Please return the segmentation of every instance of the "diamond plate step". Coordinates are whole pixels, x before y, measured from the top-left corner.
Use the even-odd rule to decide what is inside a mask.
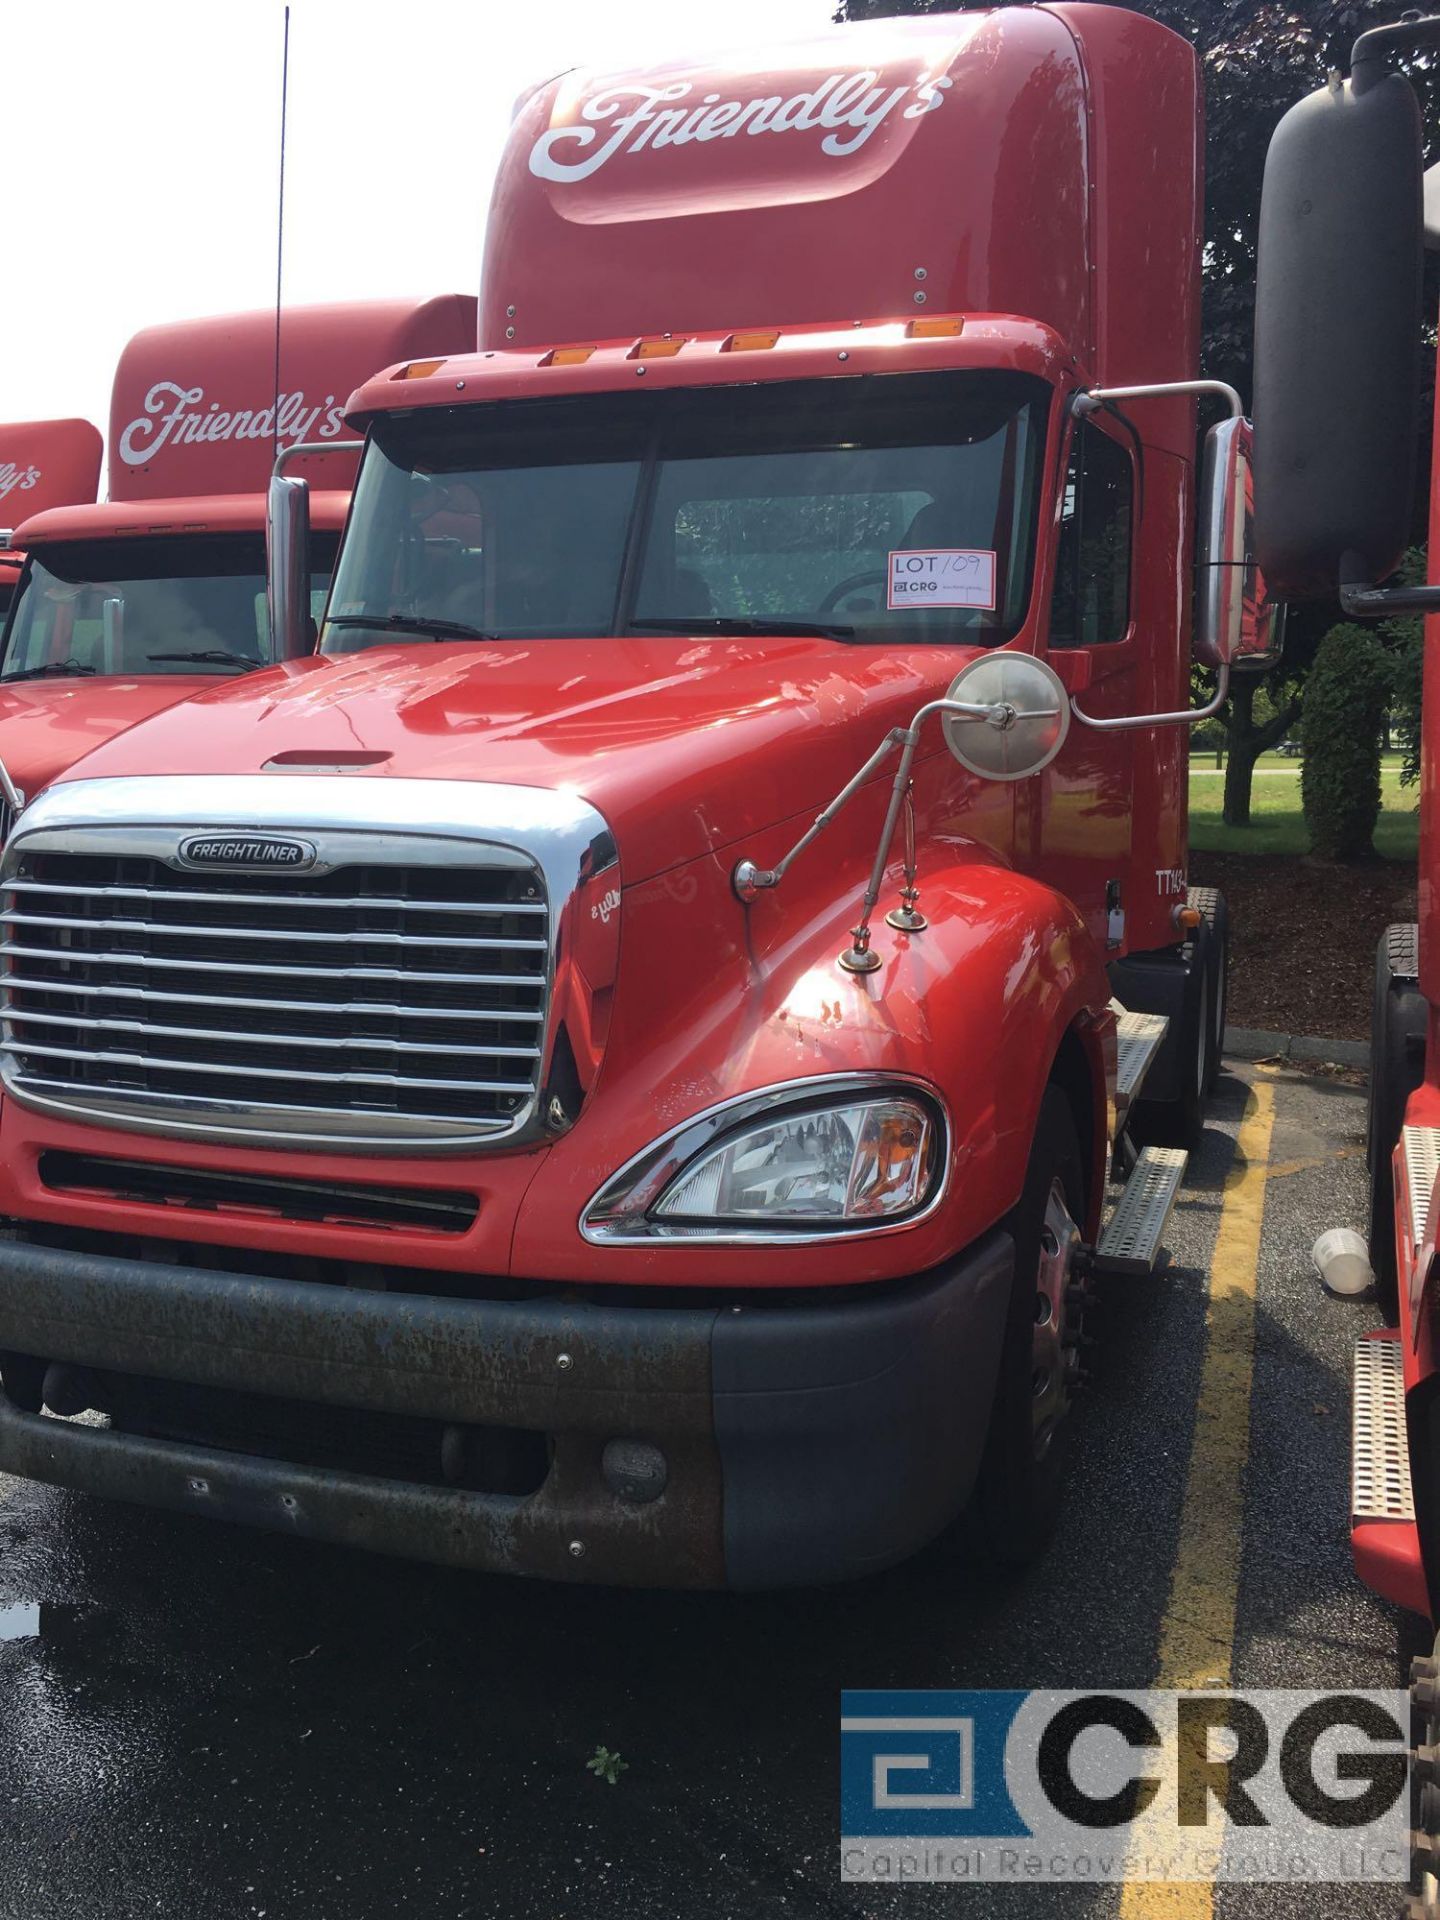
[[[1168,1021],[1165,1016],[1125,1010],[1117,1015],[1117,1106],[1122,1118],[1133,1100],[1137,1097],[1144,1080],[1159,1051],[1168,1030]]]
[[[1182,1149],[1150,1145],[1141,1150],[1129,1178],[1100,1235],[1094,1263],[1098,1272],[1132,1276],[1146,1276],[1153,1271],[1172,1211],[1188,1165],[1188,1154]]]
[[[1403,1354],[1398,1337],[1361,1337],[1355,1344],[1352,1407],[1352,1518],[1356,1521],[1414,1521],[1414,1505],[1405,1428]]]
[[[1408,1197],[1413,1245],[1417,1250],[1423,1245],[1428,1227],[1431,1201],[1437,1175],[1440,1171],[1440,1128],[1405,1125],[1402,1129],[1405,1180]]]

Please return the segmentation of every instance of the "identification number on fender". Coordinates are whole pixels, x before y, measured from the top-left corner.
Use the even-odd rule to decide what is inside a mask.
[[[888,605],[890,609],[926,606],[995,610],[996,552],[989,550],[961,549],[922,549],[918,550],[890,550],[888,557]]]

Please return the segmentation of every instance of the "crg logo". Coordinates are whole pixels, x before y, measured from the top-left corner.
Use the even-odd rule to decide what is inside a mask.
[[[314,866],[317,856],[315,846],[305,840],[264,836],[206,835],[193,837],[182,843],[179,852],[180,861],[187,866],[251,871],[280,869],[303,870]]]

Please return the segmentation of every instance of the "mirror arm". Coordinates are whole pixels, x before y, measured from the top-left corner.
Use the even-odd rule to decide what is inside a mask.
[[[1388,69],[1387,57],[1393,49],[1408,53],[1416,52],[1440,40],[1440,17],[1409,15],[1397,22],[1372,28],[1362,33],[1353,44],[1350,59],[1350,72],[1352,92],[1364,95]]]
[[[1386,589],[1363,583],[1340,585],[1339,598],[1343,612],[1359,618],[1379,618],[1402,613],[1426,613],[1440,611],[1440,586],[1426,585]]]
[[[1099,717],[1085,714],[1072,697],[1071,710],[1076,720],[1093,729],[1101,731],[1122,731],[1164,726],[1194,725],[1217,714],[1228,695],[1231,669],[1227,663],[1216,669],[1217,685],[1214,697],[1204,706],[1184,711],[1131,716]]]
[[[841,953],[837,962],[845,971],[860,974],[875,971],[883,962],[870,944],[870,923],[880,895],[901,810],[910,795],[912,766],[924,722],[932,715],[982,722],[1003,730],[1013,725],[1018,713],[1008,701],[984,705],[940,699],[921,707],[908,729],[896,730],[905,747],[894,778],[878,849],[863,899],[860,920],[851,931],[853,945]],[[906,888],[910,910],[914,909],[914,874],[907,862]],[[1028,718],[1055,718],[1055,710],[1036,709]]]
[[[299,456],[326,454],[354,446],[359,443],[343,441],[339,442],[298,442],[280,450],[277,454],[272,470],[272,478],[281,476],[290,460]]]
[[[793,862],[820,834],[905,737],[906,729],[896,728],[887,734],[881,744],[841,791],[821,812],[802,836],[772,868],[762,868],[748,858],[739,860],[732,874],[732,885],[739,898],[748,905],[760,892],[778,887]]]
[[[883,855],[894,832],[894,815],[898,814],[899,800],[894,797],[907,783],[922,723],[932,714],[945,713],[962,718],[984,720],[1003,728],[1012,722],[1015,710],[1007,704],[975,705],[941,699],[930,703],[918,711],[910,726],[893,728],[866,762],[787,853],[771,868],[762,868],[748,858],[740,860],[732,872],[732,885],[739,898],[748,905],[760,892],[778,887],[794,861],[821,833],[897,747],[905,748],[892,796],[884,847],[876,868],[883,876]]]
[[[1071,402],[1071,411],[1079,417],[1094,412],[1107,405],[1125,400],[1193,396],[1211,394],[1224,399],[1231,417],[1243,418],[1243,405],[1238,391],[1228,383],[1209,379],[1188,381],[1089,389],[1075,394]]]
[[[0,795],[12,811],[12,818],[19,815],[25,804],[24,793],[16,786],[3,761],[0,761]]]

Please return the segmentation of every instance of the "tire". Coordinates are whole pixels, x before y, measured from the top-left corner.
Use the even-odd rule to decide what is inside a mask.
[[[1389,927],[1377,944],[1371,1033],[1366,1163],[1369,1176],[1368,1254],[1376,1279],[1376,1296],[1388,1319],[1394,1321],[1398,1308],[1392,1156],[1399,1139],[1407,1100],[1423,1079],[1426,1008],[1418,987],[1418,926],[1401,924]]]
[[[1228,1005],[1229,951],[1228,908],[1222,893],[1212,888],[1189,888],[1188,905],[1202,913],[1201,925],[1197,930],[1197,947],[1202,949],[1210,972],[1209,1002],[1210,1022],[1203,1087],[1204,1098],[1209,1099],[1215,1091],[1223,1058],[1223,1047]]]
[[[1085,1178],[1076,1126],[1066,1096],[1052,1084],[1043,1096],[1021,1197],[1004,1224],[1015,1244],[1015,1269],[989,1427],[969,1515],[986,1559],[1001,1567],[1022,1567],[1038,1557],[1052,1533],[1061,1502],[1070,1435],[1069,1419],[1081,1320],[1070,1263],[1085,1215]],[[1050,1376],[1044,1396],[1035,1390],[1042,1370]],[[1041,1299],[1048,1301],[1049,1327],[1039,1314]]]

